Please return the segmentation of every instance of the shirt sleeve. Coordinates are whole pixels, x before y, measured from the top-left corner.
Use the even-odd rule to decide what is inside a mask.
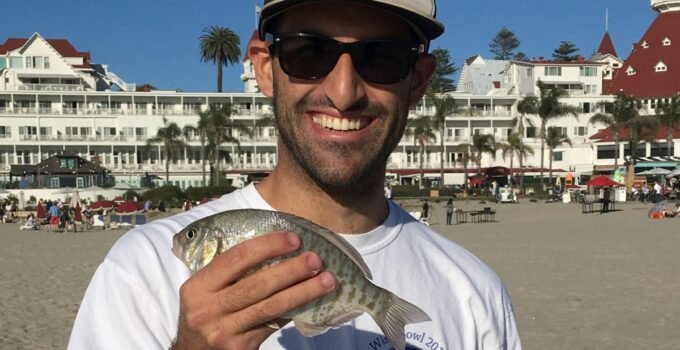
[[[105,260],[97,269],[88,287],[76,318],[68,346],[68,350],[93,349],[105,350],[110,349],[168,349],[174,336],[169,334],[164,326],[167,322],[163,318],[156,299],[143,287],[145,285],[131,276],[110,260]]]

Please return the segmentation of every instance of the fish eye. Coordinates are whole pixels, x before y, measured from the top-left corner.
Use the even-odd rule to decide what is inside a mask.
[[[194,239],[192,238],[196,237],[196,233],[194,229],[189,229],[191,230],[187,231],[186,236],[189,239]]]

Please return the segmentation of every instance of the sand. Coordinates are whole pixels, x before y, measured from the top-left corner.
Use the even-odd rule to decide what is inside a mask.
[[[649,220],[646,216],[649,204],[623,204],[618,212],[606,214],[581,214],[579,205],[557,203],[483,204],[456,202],[458,208],[475,209],[490,206],[497,211],[496,222],[445,226],[442,204],[432,204],[432,228],[474,252],[498,272],[510,291],[524,349],[680,349],[680,219]],[[17,224],[0,224],[0,349],[63,349],[66,345],[77,309],[90,278],[112,244],[124,231],[99,231],[63,234],[19,230]]]

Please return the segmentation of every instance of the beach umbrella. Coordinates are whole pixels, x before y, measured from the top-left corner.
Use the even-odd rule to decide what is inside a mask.
[[[64,187],[52,193],[55,194],[70,194],[76,192],[76,189],[69,187]]]
[[[648,170],[635,174],[637,175],[652,176],[667,175],[671,173],[672,171],[662,168],[654,168],[649,170]]]
[[[585,183],[589,186],[598,187],[610,187],[623,186],[623,185],[613,180],[606,176],[598,176]]]
[[[668,177],[680,176],[680,168],[677,168],[673,170],[673,171],[666,175]]]
[[[142,203],[138,202],[131,201],[127,201],[120,204],[116,207],[116,213],[121,214],[134,214],[143,209],[143,207]]]
[[[71,197],[71,201],[69,203],[69,207],[74,208],[78,207],[80,204],[80,197],[78,191],[73,192],[73,193]]]
[[[119,184],[112,187],[113,189],[122,190],[126,190],[124,191],[131,190],[139,190],[140,188],[126,184]]]
[[[98,209],[107,210],[112,210],[115,206],[113,201],[109,200],[104,200],[100,201],[97,201],[91,204],[91,209],[94,210],[100,210]]]

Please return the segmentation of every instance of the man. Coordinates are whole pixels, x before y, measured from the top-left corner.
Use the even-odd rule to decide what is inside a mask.
[[[267,260],[296,250],[300,243],[295,233],[277,232],[251,239],[221,254],[194,275],[170,252],[173,235],[195,220],[220,211],[242,208],[258,208],[294,213],[342,234],[362,255],[372,273],[374,282],[422,308],[433,320],[405,326],[407,349],[516,349],[520,347],[509,298],[499,277],[470,253],[422,225],[394,203],[384,198],[383,185],[387,159],[403,134],[409,109],[421,99],[437,61],[424,51],[431,40],[443,33],[443,26],[434,19],[434,0],[351,0],[339,1],[309,0],[266,0],[261,13],[260,38],[251,40],[249,48],[260,90],[274,100],[276,120],[280,135],[278,165],[266,179],[184,213],[147,224],[126,234],[113,248],[95,274],[79,310],[70,341],[70,349],[358,349],[387,350],[392,348],[372,318],[364,313],[341,327],[312,338],[305,337],[290,323],[278,331],[265,326],[289,311],[338,289],[333,275],[323,270],[323,263],[317,254],[308,251],[274,266],[243,276],[249,270]]]

